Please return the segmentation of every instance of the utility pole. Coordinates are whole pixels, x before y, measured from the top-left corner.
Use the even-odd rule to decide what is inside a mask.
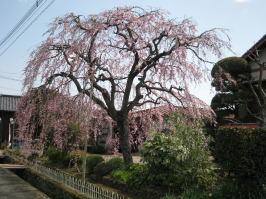
[[[90,96],[89,95],[90,100],[89,104],[90,114],[88,116],[88,122],[91,122],[92,117],[91,117],[93,113],[92,114],[93,101],[92,99],[94,87],[93,85],[94,79],[94,70],[92,70],[91,79],[90,77],[91,81]],[[86,132],[84,148],[83,163],[83,171],[82,178],[85,183],[86,180],[86,157],[88,145],[88,132]]]

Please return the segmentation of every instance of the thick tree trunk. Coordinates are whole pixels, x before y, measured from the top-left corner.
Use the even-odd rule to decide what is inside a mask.
[[[120,145],[123,156],[123,158],[126,164],[131,164],[133,161],[131,153],[131,148],[129,140],[129,124],[127,115],[122,114],[124,115],[118,115],[117,125],[119,133],[119,137]]]
[[[262,111],[261,109],[262,113],[261,116],[262,114],[261,128],[265,129],[266,131],[266,104],[265,104],[262,109]]]

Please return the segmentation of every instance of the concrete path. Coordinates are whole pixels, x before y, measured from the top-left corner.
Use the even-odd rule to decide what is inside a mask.
[[[24,165],[16,164],[0,164],[0,168],[11,169],[25,169],[26,167]]]
[[[0,168],[0,198],[3,199],[50,199],[46,195],[37,190],[36,188],[32,186],[10,171],[8,169]]]

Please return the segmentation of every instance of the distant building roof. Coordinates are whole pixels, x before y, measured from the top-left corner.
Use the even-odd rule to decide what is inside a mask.
[[[257,50],[259,50],[265,47],[266,47],[266,33],[262,38],[257,41],[253,46],[242,55],[242,58],[247,59],[249,59],[250,55],[251,57],[253,53]]]
[[[0,111],[6,111],[15,112],[17,109],[18,102],[20,98],[20,96],[10,95],[6,95],[0,94]]]

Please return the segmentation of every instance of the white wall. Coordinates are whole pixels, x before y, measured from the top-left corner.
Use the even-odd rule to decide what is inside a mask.
[[[258,64],[254,63],[255,62],[250,62],[251,68],[252,74],[251,72],[252,79],[253,81],[257,81],[259,78],[260,73],[259,72],[258,70],[259,68]],[[265,62],[266,64],[266,49],[265,49],[259,52],[259,59],[262,61],[260,61],[261,63]],[[266,80],[266,70],[264,70],[263,73],[263,80]]]

